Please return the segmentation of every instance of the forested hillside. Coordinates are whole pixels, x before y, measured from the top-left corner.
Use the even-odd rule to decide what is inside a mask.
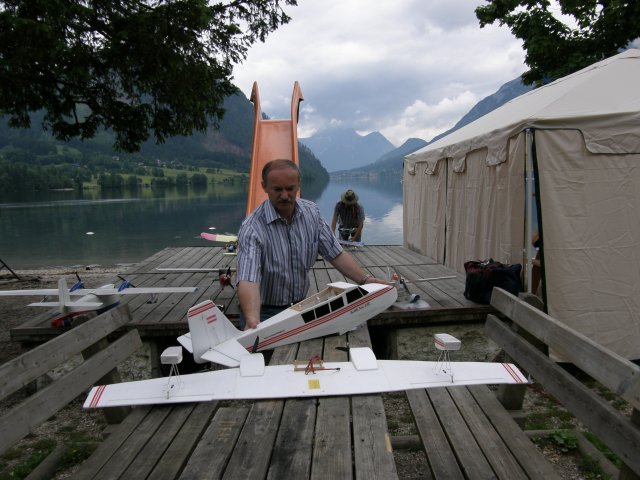
[[[0,117],[0,187],[5,191],[54,189],[59,188],[78,188],[89,183],[96,183],[105,188],[115,188],[149,182],[154,185],[191,184],[217,180],[222,176],[247,178],[249,171],[253,125],[253,106],[243,94],[227,97],[225,104],[226,113],[218,129],[211,128],[205,133],[195,133],[188,137],[172,137],[165,144],[145,143],[138,153],[123,153],[112,150],[113,136],[104,131],[92,139],[63,142],[57,140],[40,128],[42,114],[33,114],[31,129],[13,129],[8,127],[6,121]],[[329,175],[310,150],[299,143],[299,156],[304,178],[308,181],[326,183]]]

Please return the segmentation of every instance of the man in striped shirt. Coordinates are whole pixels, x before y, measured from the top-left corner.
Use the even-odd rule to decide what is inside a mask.
[[[262,186],[269,197],[243,223],[239,232],[237,266],[238,294],[242,313],[240,327],[255,328],[259,322],[306,298],[309,287],[308,273],[319,253],[341,273],[359,284],[385,282],[368,274],[348,252],[344,251],[321,214],[316,204],[307,200],[296,198],[300,188],[301,175],[298,167],[291,160],[275,160],[266,164],[262,172]]]

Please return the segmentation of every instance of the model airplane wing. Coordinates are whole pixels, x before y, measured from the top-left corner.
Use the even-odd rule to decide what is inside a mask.
[[[201,401],[306,397],[367,394],[414,389],[480,384],[508,384],[527,383],[526,377],[511,363],[451,362],[445,371],[440,362],[377,360],[370,348],[350,348],[350,362],[319,362],[311,367],[302,365],[265,366],[263,356],[259,354],[250,354],[242,357],[239,368],[235,368],[185,375],[93,387],[84,404],[84,408],[95,408],[126,405],[161,404]]]
[[[0,291],[0,296],[45,296],[58,295],[59,291],[58,289],[34,289],[30,290],[10,290]]]
[[[170,268],[156,268],[155,270],[159,271],[178,272],[183,272],[187,273],[192,272],[212,272],[229,271],[234,272],[237,270],[234,268],[212,267],[197,268],[195,267],[188,267],[182,268],[178,267],[174,268]]]
[[[226,243],[233,242],[237,242],[239,238],[235,235],[212,234],[204,232],[200,234],[201,238],[211,241],[218,242]]]
[[[77,308],[96,309],[104,306],[104,302],[81,302],[78,301],[74,302],[63,302],[62,305],[65,306],[73,306]],[[50,302],[36,302],[28,304],[27,306],[36,307],[61,307],[61,301],[52,301]]]
[[[95,289],[81,289],[69,293],[72,295],[82,295],[93,294],[98,296],[105,295],[131,295],[144,294],[167,293],[191,293],[197,291],[199,287],[129,287],[121,290],[117,288],[104,288],[100,287]]]

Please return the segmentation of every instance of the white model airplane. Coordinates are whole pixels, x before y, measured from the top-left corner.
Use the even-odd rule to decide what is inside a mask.
[[[513,364],[473,362],[445,362],[377,360],[371,348],[349,348],[349,362],[324,362],[318,357],[313,357],[307,362],[278,366],[265,366],[263,355],[259,353],[243,356],[238,368],[183,375],[174,374],[168,377],[132,382],[98,386],[93,387],[84,403],[83,408],[96,408],[127,405],[162,404],[201,401],[306,397],[367,394],[416,389],[478,384],[517,384],[528,383],[526,378]],[[435,343],[438,350],[445,351],[458,349],[461,342],[447,334],[439,334]],[[177,373],[176,365],[181,359],[181,347],[171,347],[163,353],[163,362],[172,364],[172,372]]]
[[[205,301],[189,309],[188,314],[189,333],[178,338],[179,342],[191,353],[197,363],[213,362],[230,367],[238,367],[244,357],[261,350],[274,348],[279,346],[337,333],[341,334],[354,329],[393,304],[397,297],[397,291],[393,286],[373,283],[360,286],[344,282],[329,283],[325,289],[309,297],[261,323],[254,329],[243,331],[238,330],[217,307],[212,301]]]
[[[69,289],[65,278],[59,278],[57,289],[4,290],[0,292],[0,296],[58,296],[58,301],[49,301],[45,300],[29,304],[28,306],[52,308],[57,309],[51,320],[51,326],[68,326],[72,317],[95,311],[99,314],[118,305],[121,295],[149,294],[154,295],[161,293],[189,293],[197,291],[197,287],[147,287],[137,288],[132,286],[126,279],[117,287],[113,284],[109,284],[93,289],[86,289],[80,279]],[[74,300],[70,297],[81,297]]]

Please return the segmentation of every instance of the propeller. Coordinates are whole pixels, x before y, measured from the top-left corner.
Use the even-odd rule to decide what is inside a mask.
[[[229,286],[233,289],[234,289],[233,285],[232,284],[232,273],[231,268],[232,267],[228,266],[226,272],[222,269],[219,270],[219,276],[218,280],[222,287]]]
[[[259,336],[256,336],[253,346],[252,351],[252,353],[256,353],[258,348],[259,340]]]
[[[117,276],[122,282],[118,289],[119,292],[125,289],[130,287],[135,288],[135,286],[127,280],[127,279],[120,275],[117,275]]]

